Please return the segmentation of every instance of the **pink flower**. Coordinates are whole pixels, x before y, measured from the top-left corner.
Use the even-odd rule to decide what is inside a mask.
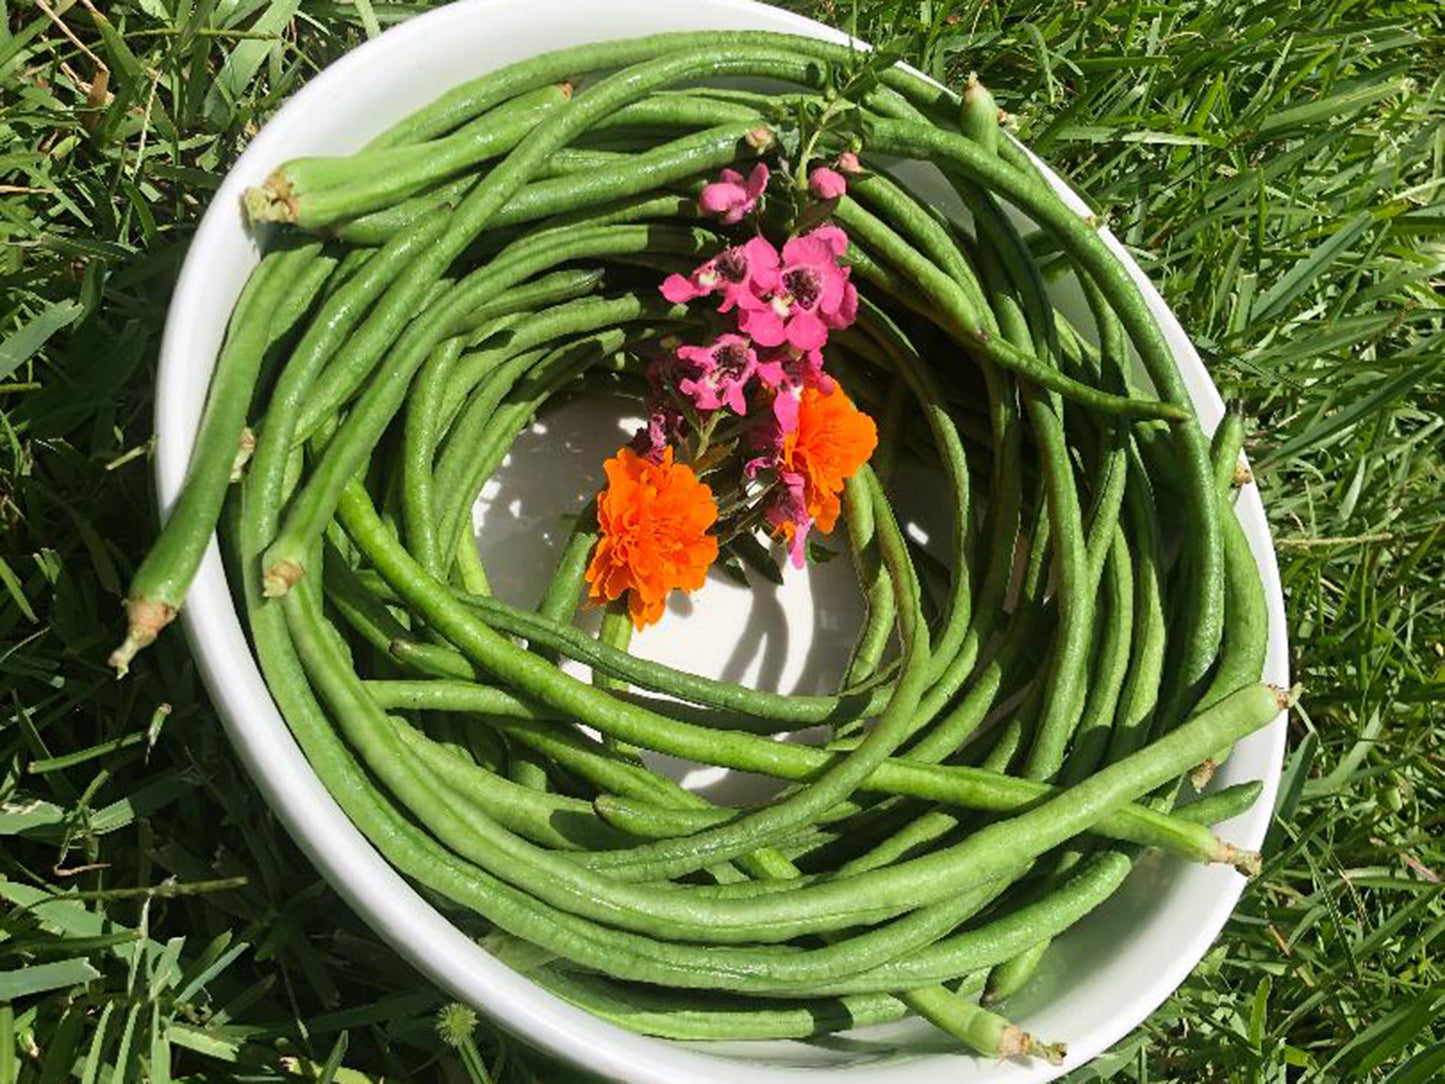
[[[858,175],[864,172],[862,165],[854,152],[848,151],[841,153],[836,161],[837,169],[843,173]]]
[[[829,329],[850,326],[856,317],[857,300],[855,287],[848,281],[850,270],[839,266],[837,259],[847,251],[847,236],[836,226],[821,226],[803,236],[790,239],[784,247],[774,289],[765,302],[740,298],[740,329],[760,345],[772,347],[786,343],[805,351],[822,347]]]
[[[848,237],[842,229],[833,225],[823,225],[812,230],[802,239],[814,238],[824,243],[835,259],[845,255],[848,247]]]
[[[779,475],[778,484],[773,492],[773,496],[765,512],[765,518],[774,531],[783,535],[788,547],[791,563],[797,568],[804,568],[806,559],[806,540],[813,523],[812,517],[808,513],[805,495],[805,480],[802,474],[784,470]]]
[[[725,405],[739,415],[747,414],[747,404],[744,391],[759,365],[757,356],[747,338],[729,333],[720,336],[708,346],[683,346],[676,351],[683,368],[689,369],[691,373],[678,382],[678,390],[690,398],[700,411],[713,411]]]
[[[773,469],[782,459],[785,444],[789,436],[797,432],[799,424],[800,392],[796,387],[783,386],[774,394],[771,406],[771,416],[766,423],[754,428],[749,435],[749,442],[755,450],[761,453],[748,461],[744,467],[744,473],[750,480],[763,471]]]
[[[838,172],[827,167],[816,167],[809,176],[809,187],[813,194],[820,199],[828,200],[840,198],[846,193],[847,185],[845,178]]]
[[[730,169],[723,169],[720,181],[707,185],[703,190],[699,199],[699,206],[704,213],[721,215],[723,224],[733,224],[740,221],[753,210],[768,183],[769,171],[764,163],[759,162],[753,168],[745,183],[740,173]]]
[[[629,447],[640,456],[655,464],[662,462],[666,449],[681,436],[684,418],[674,405],[656,399],[651,406],[651,412],[647,422],[635,435]]]
[[[738,305],[754,304],[776,287],[779,256],[775,248],[763,237],[755,237],[744,244],[728,248],[694,270],[690,276],[671,274],[662,283],[661,292],[669,302],[683,304],[721,290],[723,298],[718,310],[725,313]]]
[[[767,424],[758,426],[750,435],[750,442],[761,454],[745,463],[744,473],[750,480],[763,471],[777,470],[776,479],[764,494],[764,517],[775,535],[782,535],[788,546],[791,563],[798,568],[804,567],[806,558],[806,539],[814,521],[807,508],[806,475],[785,468],[785,450],[796,439],[800,421],[800,392],[794,388],[782,388],[773,397],[772,415]]]
[[[825,393],[831,392],[834,382],[823,370],[824,360],[820,349],[802,350],[788,345],[771,350],[760,359],[757,371],[758,380],[765,386],[776,389],[782,388],[795,389],[814,387]]]

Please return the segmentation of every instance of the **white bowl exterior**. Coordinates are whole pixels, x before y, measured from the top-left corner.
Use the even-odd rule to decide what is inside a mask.
[[[1070,1043],[1066,1067],[973,1058],[907,1027],[882,1031],[897,1047],[867,1043],[868,1054],[799,1043],[741,1044],[710,1050],[633,1035],[563,1003],[493,959],[441,915],[381,858],[322,787],[286,727],[251,655],[213,540],[186,603],[183,620],[204,679],[240,757],[272,808],[329,881],[384,939],[434,981],[528,1041],[605,1077],[645,1084],[731,1084],[742,1071],[753,1084],[796,1082],[811,1062],[855,1084],[1040,1084],[1082,1064],[1130,1032],[1180,984],[1214,940],[1237,900],[1244,880],[1228,869],[1196,867],[1156,857],[1145,861],[1115,898],[1058,945],[1049,965],[1057,995],[1022,1012],[1017,1022],[1037,1034]],[[693,0],[685,5],[633,0],[588,4],[551,0],[467,0],[416,17],[340,59],[298,92],[258,134],[217,191],[188,252],[171,304],[162,349],[156,408],[156,478],[162,506],[168,510],[183,481],[211,370],[232,306],[260,253],[242,223],[240,196],[280,162],[301,154],[347,153],[396,120],[463,80],[537,53],[584,42],[684,29],[765,29],[846,41],[845,36],[818,23],[747,0]],[[1266,790],[1252,810],[1222,828],[1225,835],[1244,846],[1259,846],[1268,825],[1286,739],[1283,719],[1244,741],[1219,775],[1224,784],[1262,777]],[[1269,612],[1268,680],[1288,685],[1283,602],[1277,566],[1260,496],[1252,486],[1240,496],[1238,510],[1264,582]],[[1189,340],[1148,279],[1110,233],[1102,235],[1138,283],[1164,332],[1207,430],[1222,416],[1223,404]],[[1050,182],[1083,214],[1084,203],[1045,167]]]

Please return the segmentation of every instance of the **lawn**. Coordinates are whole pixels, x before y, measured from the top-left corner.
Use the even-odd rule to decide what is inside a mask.
[[[1222,392],[1249,417],[1248,450],[1272,520],[1286,590],[1295,673],[1304,686],[1265,864],[1216,946],[1182,988],[1137,1032],[1070,1082],[1428,1081],[1445,1075],[1445,297],[1445,22],[1439,3],[1378,0],[825,1],[794,6],[874,41],[901,40],[917,67],[956,86],[976,69],[1011,115],[1016,133],[1075,182],[1139,258],[1195,340]],[[106,667],[125,581],[154,533],[151,391],[166,302],[196,220],[231,161],[282,100],[328,62],[427,4],[275,0],[0,0],[0,774],[0,1082],[243,1079],[554,1081],[575,1079],[452,1006],[353,917],[271,817],[233,756],[180,635],[167,637],[118,682]]]

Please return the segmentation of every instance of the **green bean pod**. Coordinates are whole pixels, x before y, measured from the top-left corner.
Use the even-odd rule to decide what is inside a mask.
[[[1263,787],[1246,783],[1174,808],[1179,777],[1274,718],[1290,697],[1259,683],[1268,631],[1261,581],[1230,497],[1238,481],[1243,422],[1232,413],[1207,442],[1141,283],[1000,127],[997,103],[974,77],[960,99],[895,65],[869,65],[850,47],[773,33],[713,31],[598,43],[537,57],[464,83],[350,156],[285,162],[247,206],[327,236],[270,256],[241,298],[211,391],[238,432],[199,439],[183,519],[152,557],[177,574],[211,535],[210,505],[239,483],[219,525],[265,682],[318,778],[354,824],[404,877],[492,928],[482,945],[574,1004],[631,1030],[685,1040],[807,1037],[916,1014],[980,1055],[1061,1057],[985,1006],[1024,987],[1053,941],[1115,892],[1144,848],[1253,873],[1260,862],[1210,827],[1248,808]],[[470,530],[475,503],[527,427],[594,395],[685,433],[672,449],[713,495],[724,570],[775,573],[763,538],[802,490],[809,517],[841,511],[864,613],[836,678],[796,695],[648,661],[616,582],[590,572],[599,544],[643,546],[635,575],[654,575],[644,539],[671,515],[643,488],[627,516],[597,493],[598,465],[550,457],[542,469],[574,471],[574,506],[517,513],[560,544],[545,592],[519,599],[515,573]],[[756,342],[758,382],[714,413],[677,378],[722,379],[681,348],[818,304],[828,376],[879,423],[871,462],[833,478],[831,432],[777,431],[806,351]],[[668,775],[696,766],[766,776],[779,789],[763,800],[731,806]],[[802,236],[826,224],[846,232],[847,250],[814,302]],[[1074,273],[1093,318],[1078,328],[1053,309],[1052,282]],[[968,214],[939,199],[895,159],[934,165]],[[669,273],[708,293],[680,306],[657,293]],[[777,93],[696,85],[736,77],[785,84]],[[785,250],[775,271],[763,250],[737,247],[758,234]],[[778,737],[824,725],[823,747]],[[761,196],[748,175],[759,160],[772,172]]]
[[[320,243],[314,242],[267,255],[253,274],[239,300],[215,368],[196,435],[185,484],[159,536],[132,577],[125,603],[128,627],[125,639],[110,655],[108,662],[123,677],[136,653],[153,642],[161,630],[173,620],[196,573],[219,520],[246,419],[249,402],[268,346],[274,317],[322,251]]]

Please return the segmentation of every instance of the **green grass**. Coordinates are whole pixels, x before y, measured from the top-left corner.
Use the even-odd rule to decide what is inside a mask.
[[[1420,1052],[1445,1038],[1445,525],[1445,28],[1438,4],[1374,0],[1043,0],[1037,3],[825,2],[805,9],[877,41],[906,36],[917,65],[952,83],[978,69],[1032,147],[1071,176],[1131,246],[1197,341],[1217,382],[1251,417],[1250,445],[1279,546],[1297,675],[1306,687],[1266,866],[1207,960],[1145,1027],[1070,1081],[1425,1081],[1435,1078]],[[166,300],[194,223],[230,161],[281,100],[334,57],[426,5],[240,0],[118,0],[99,18],[89,0],[0,0],[0,692],[0,1083],[190,1079],[463,1080],[549,1081],[573,1078],[485,1028],[454,1049],[436,1031],[443,999],[350,915],[268,813],[230,752],[180,636],[169,636],[119,684],[104,668],[123,583],[153,532],[150,393]]]

